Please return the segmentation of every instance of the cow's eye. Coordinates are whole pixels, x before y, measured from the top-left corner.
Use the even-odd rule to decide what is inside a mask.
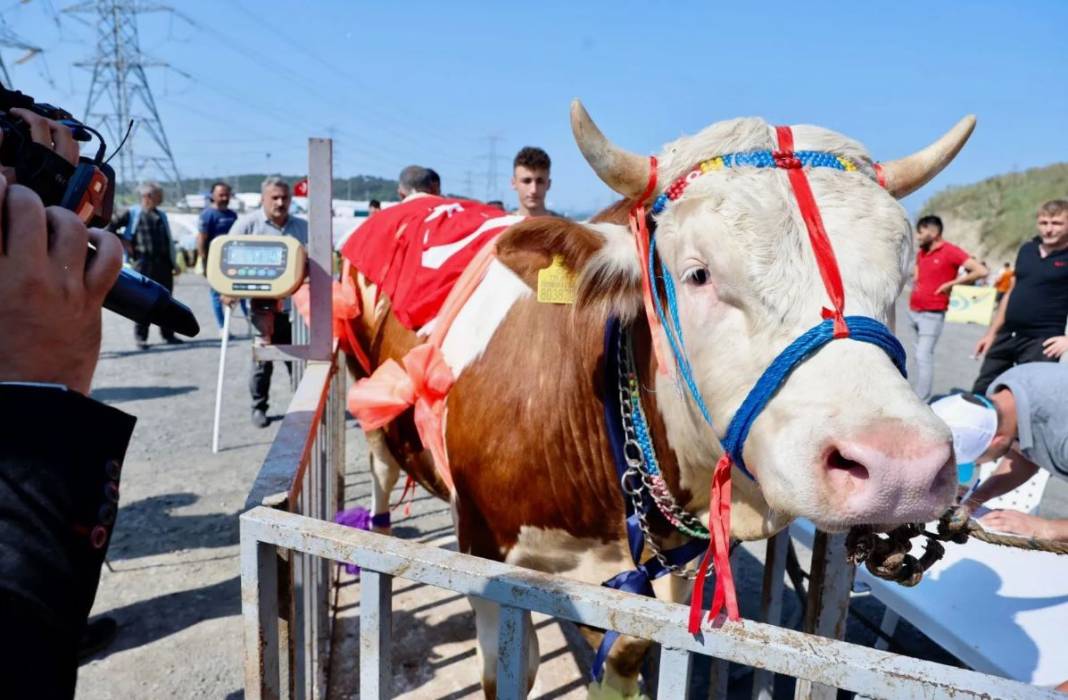
[[[704,267],[699,267],[695,266],[684,271],[682,277],[682,282],[698,286],[706,285],[710,280],[710,274],[708,269]]]

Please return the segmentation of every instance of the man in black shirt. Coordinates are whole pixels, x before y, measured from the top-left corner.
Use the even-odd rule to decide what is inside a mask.
[[[1042,205],[1037,216],[1038,237],[1022,245],[1018,253],[1013,284],[1002,299],[996,315],[987,332],[976,346],[975,355],[986,354],[973,388],[973,393],[982,394],[996,377],[1016,364],[1037,361],[1056,361],[1068,351],[1068,338],[1065,334],[1065,325],[1068,318],[1068,200],[1053,200]]]
[[[114,218],[109,228],[113,233],[123,228],[128,254],[137,271],[162,285],[169,291],[173,290],[174,276],[178,271],[175,258],[174,245],[166,215],[159,207],[163,199],[163,190],[157,183],[147,182],[138,187],[142,205],[132,207]],[[135,327],[135,337],[139,349],[146,349],[149,325],[137,323]],[[184,342],[176,337],[173,331],[161,328],[161,334],[166,344],[179,344]]]

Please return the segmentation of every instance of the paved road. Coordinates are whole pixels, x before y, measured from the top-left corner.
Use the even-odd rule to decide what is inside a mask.
[[[112,615],[121,624],[116,642],[80,668],[77,698],[84,700],[140,698],[223,698],[240,696],[243,685],[239,587],[237,516],[277,428],[277,422],[262,430],[251,426],[247,383],[250,364],[250,341],[241,337],[231,345],[226,376],[221,453],[211,454],[212,414],[220,346],[203,277],[180,276],[175,295],[194,310],[203,327],[200,337],[179,346],[161,345],[156,328],[151,331],[152,348],[141,353],[135,349],[131,322],[105,311],[102,355],[93,384],[93,396],[138,417],[123,473],[121,506],[108,556],[113,570],[104,570],[93,613]],[[275,375],[271,415],[283,413],[291,395],[284,369]],[[243,336],[246,326],[242,319],[234,325]]]

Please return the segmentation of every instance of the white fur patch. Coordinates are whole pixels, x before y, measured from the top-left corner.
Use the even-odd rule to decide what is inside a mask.
[[[593,538],[576,537],[561,529],[547,529],[522,525],[516,542],[508,552],[505,558],[506,563],[550,573],[562,574],[580,581],[598,584],[626,570],[633,568],[625,540],[621,539],[605,543]]]
[[[495,259],[490,265],[483,280],[456,317],[442,345],[442,352],[446,362],[456,377],[469,365],[480,357],[508,312],[517,301],[533,294],[530,289],[515,273]],[[420,335],[429,335],[438,320],[434,319],[420,330]]]
[[[609,269],[615,275],[640,278],[641,268],[638,258],[638,254],[634,238],[627,226],[617,224],[599,223],[585,223],[584,226],[598,234],[604,239],[605,243],[591,258],[586,267],[603,267]]]

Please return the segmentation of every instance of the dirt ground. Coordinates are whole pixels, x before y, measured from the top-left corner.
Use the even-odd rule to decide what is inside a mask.
[[[278,426],[277,419],[265,430],[251,426],[247,382],[251,358],[244,320],[237,318],[226,371],[221,452],[212,455],[210,444],[219,344],[204,279],[188,275],[178,278],[176,296],[194,309],[204,328],[199,338],[178,346],[162,345],[155,328],[147,352],[135,350],[131,323],[106,312],[102,355],[92,395],[139,417],[123,474],[121,510],[93,613],[115,616],[121,626],[114,644],[81,666],[77,698],[84,700],[120,698],[243,698],[242,637],[238,576],[237,515]],[[394,691],[409,698],[479,698],[473,617],[467,602],[451,594],[395,580]],[[543,669],[532,698],[583,697],[589,656],[569,627],[550,620],[539,621]],[[346,577],[337,614],[340,618],[332,698],[356,697],[356,657],[352,646],[358,613],[358,582]],[[936,390],[969,385],[979,367],[967,355],[982,329],[948,325],[937,352]],[[410,518],[397,517],[395,535],[443,546],[454,546],[447,506],[418,490]],[[735,556],[745,616],[757,611],[763,545],[750,545]],[[360,433],[353,425],[349,431],[346,498],[369,506],[369,477]],[[950,663],[954,660],[903,621],[894,639],[903,652]],[[278,419],[292,396],[285,371],[279,366],[272,388],[271,416]],[[1044,504],[1046,512],[1066,512],[1065,487],[1053,481]],[[870,597],[857,600],[853,608],[870,620],[880,620],[883,606]],[[875,636],[855,618],[847,630],[849,640],[870,645]],[[747,696],[748,675],[736,668],[734,696]],[[784,618],[797,619],[797,603],[788,595]],[[789,681],[778,683],[775,696],[792,697]],[[911,333],[901,328],[902,339],[911,351]]]
[[[233,324],[236,334],[228,352],[219,454],[211,453],[211,432],[220,345],[205,280],[186,274],[177,279],[176,296],[194,310],[203,328],[199,337],[178,345],[163,345],[155,327],[150,333],[151,348],[143,352],[135,350],[132,322],[105,311],[102,355],[93,384],[93,396],[138,417],[124,469],[120,512],[108,557],[111,567],[103,572],[93,613],[114,616],[121,627],[114,643],[80,668],[77,698],[225,698],[243,695],[237,518],[254,477],[278,428],[277,420],[264,430],[251,426],[248,380],[252,356],[245,321],[239,317]],[[269,414],[277,418],[284,412],[291,394],[285,370],[279,367],[274,377]]]

